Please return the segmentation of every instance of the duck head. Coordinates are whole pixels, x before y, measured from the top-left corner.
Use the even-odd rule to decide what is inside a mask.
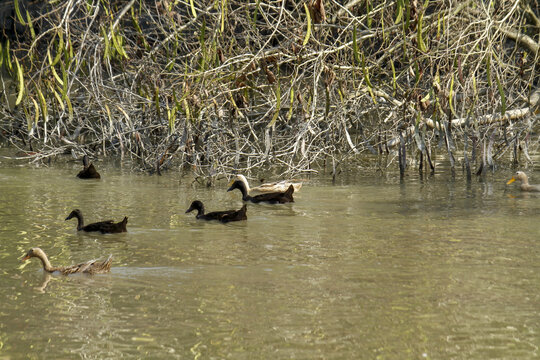
[[[82,214],[80,210],[78,209],[76,209],[72,211],[65,220],[67,221],[68,220],[74,217],[81,218],[82,216]]]
[[[188,213],[194,210],[196,210],[199,212],[204,211],[204,206],[202,202],[198,200],[196,200],[192,202],[190,206],[186,211],[185,213]]]
[[[44,253],[40,248],[31,248],[26,254],[22,259],[21,257],[21,262],[27,261],[29,259],[33,257],[37,257],[39,258],[43,257]]]
[[[523,183],[528,183],[528,179],[526,174],[525,173],[521,171],[517,171],[515,174],[506,184],[509,185],[514,182],[514,181],[519,180]]]

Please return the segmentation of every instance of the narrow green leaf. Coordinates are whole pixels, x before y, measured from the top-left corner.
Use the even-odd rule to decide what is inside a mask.
[[[20,104],[23,98],[24,92],[24,81],[23,70],[22,65],[20,65],[17,58],[15,56],[15,64],[16,62],[18,80],[19,90],[18,96],[15,103],[16,106]]]
[[[52,64],[50,65],[54,66],[58,63],[64,50],[64,47],[63,34],[61,29],[59,29],[57,33],[58,37],[59,37],[57,49],[57,52]]]
[[[453,114],[457,117],[456,113],[453,107],[453,92],[454,78],[454,74],[452,74],[450,86],[448,102],[449,102],[449,106],[452,113]]]
[[[289,120],[292,118],[294,102],[294,88],[291,86],[290,94],[290,98],[289,109],[287,116],[287,120]]]
[[[279,81],[276,84],[275,93],[276,91],[276,110],[270,122],[267,126],[268,127],[272,127],[276,121],[279,115],[281,105],[280,86]]]
[[[19,5],[19,1],[18,0],[14,0],[14,4],[16,15],[16,16],[18,20],[22,25],[26,25],[26,24],[21,14],[21,13]]]
[[[491,77],[490,60],[491,58],[490,54],[487,54],[486,59],[486,64],[487,78],[488,84],[491,88],[492,84]]]
[[[306,3],[304,3],[305,13],[306,11],[307,23],[307,28],[306,35],[304,39],[303,43],[304,47],[308,42],[311,34],[311,18],[309,10]]]
[[[257,0],[256,7],[253,15],[252,22],[254,26],[256,25],[257,17],[261,0]]]
[[[104,50],[104,59],[110,59],[111,56],[110,51],[110,47],[109,40],[104,27],[102,27],[102,35],[105,47]]]
[[[390,57],[390,63],[392,70],[393,83],[392,84],[394,92],[394,95],[397,89],[397,80],[395,68],[394,64],[392,59]]]
[[[224,25],[226,13],[226,6],[227,0],[221,0],[221,26],[220,30],[222,34],[224,31]]]
[[[30,131],[33,125],[34,126],[38,124],[39,118],[40,113],[39,106],[37,102],[34,98],[31,98],[32,101],[34,105],[35,109],[34,121],[33,124],[29,123],[28,124],[28,131]]]
[[[72,104],[69,98],[69,97],[66,96],[64,100],[65,100],[68,108],[68,112],[69,120],[72,121],[73,119],[73,109]]]
[[[36,36],[32,21],[29,13],[27,9],[26,11],[27,23],[28,23],[31,34],[32,40],[35,40]]]
[[[48,111],[45,99],[43,95],[43,94],[38,86],[36,86],[36,90],[38,94],[38,98],[40,103],[41,108],[41,112],[43,117],[44,122],[47,122],[48,120]]]
[[[397,8],[396,11],[397,13],[395,21],[395,24],[397,24],[402,20],[403,14],[403,0],[397,0],[396,4]]]
[[[195,9],[194,0],[190,0],[190,6],[192,14],[194,18],[197,18],[197,14]]]
[[[423,52],[427,52],[427,49],[425,43],[424,43],[422,34],[423,30],[422,28],[423,24],[423,15],[424,14],[420,15],[417,26],[417,41],[419,49]]]
[[[353,50],[354,58],[357,63],[359,63],[361,62],[358,49],[357,38],[357,31],[356,24],[353,28]]]

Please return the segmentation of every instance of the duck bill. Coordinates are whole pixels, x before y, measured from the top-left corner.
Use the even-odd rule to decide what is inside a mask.
[[[30,259],[30,256],[29,255],[25,255],[22,259],[21,257],[21,260],[19,261],[24,262],[29,259]]]
[[[190,208],[189,208],[184,212],[187,213],[188,213],[194,210],[191,206]]]
[[[515,181],[516,179],[517,178],[513,177],[505,184],[509,185]]]

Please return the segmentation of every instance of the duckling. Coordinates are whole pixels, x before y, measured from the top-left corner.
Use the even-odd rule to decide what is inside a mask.
[[[85,226],[83,217],[82,212],[78,209],[74,209],[68,216],[65,220],[69,220],[75,216],[78,220],[77,230],[89,232],[98,231],[102,233],[116,233],[127,232],[126,224],[127,224],[128,219],[126,216],[121,222],[115,223],[111,220],[103,221],[89,224]]]
[[[25,261],[33,257],[37,257],[41,260],[44,271],[51,273],[58,271],[63,275],[67,275],[75,273],[86,273],[90,274],[107,273],[110,271],[112,259],[112,254],[105,260],[100,262],[97,260],[92,260],[79,264],[62,267],[53,267],[49,261],[47,256],[43,250],[37,247],[35,248],[31,248],[21,260],[21,261]]]
[[[227,191],[231,191],[235,189],[239,189],[242,194],[242,201],[250,201],[254,203],[267,202],[272,204],[279,203],[283,203],[294,202],[293,196],[294,190],[294,186],[291,184],[285,192],[279,192],[267,193],[254,196],[248,195],[247,189],[244,183],[240,180],[236,180],[232,184]]]
[[[521,171],[517,171],[515,175],[506,183],[508,185],[512,183],[517,180],[518,180],[522,181],[520,187],[521,191],[532,192],[540,192],[540,185],[533,185],[529,184],[527,175],[523,172]]]
[[[247,190],[248,194],[262,193],[277,192],[284,192],[288,189],[291,184],[294,186],[294,191],[298,192],[302,186],[302,183],[293,183],[289,181],[285,180],[280,181],[271,183],[265,183],[251,189],[248,182],[244,175],[238,174],[235,180],[239,180],[243,182]]]
[[[82,160],[83,162],[83,170],[80,171],[77,175],[78,178],[85,179],[100,179],[100,175],[97,171],[92,163],[89,163],[88,156],[84,155]]]
[[[247,210],[247,206],[245,204],[240,210],[234,210],[218,211],[212,212],[205,214],[204,210],[204,206],[202,202],[198,200],[196,200],[191,203],[191,206],[185,211],[188,213],[194,210],[197,210],[196,218],[206,220],[217,220],[224,223],[232,221],[236,221],[247,220],[247,216],[246,214]]]

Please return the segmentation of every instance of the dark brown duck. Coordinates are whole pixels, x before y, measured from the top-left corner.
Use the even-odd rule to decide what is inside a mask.
[[[294,190],[294,186],[291,184],[285,192],[280,192],[266,193],[254,196],[249,195],[245,184],[239,180],[235,180],[232,184],[227,191],[231,191],[235,189],[239,189],[242,194],[242,201],[250,201],[254,203],[267,202],[272,204],[281,203],[285,203],[294,202],[293,196]]]
[[[204,206],[202,202],[198,200],[196,200],[191,203],[190,207],[186,210],[186,214],[194,210],[197,210],[196,218],[204,220],[217,220],[224,223],[234,221],[248,220],[246,214],[247,210],[247,206],[245,204],[240,210],[230,210],[210,212],[205,214]]]
[[[68,216],[65,220],[68,220],[74,217],[78,219],[77,230],[80,231],[93,232],[98,231],[102,233],[115,233],[128,232],[126,227],[128,219],[126,216],[121,222],[115,223],[111,220],[103,221],[89,224],[85,226],[83,216],[79,209],[74,209]]]
[[[82,160],[83,162],[83,170],[80,171],[77,175],[78,178],[85,179],[100,179],[100,175],[97,171],[92,163],[89,163],[88,156],[84,155]]]

